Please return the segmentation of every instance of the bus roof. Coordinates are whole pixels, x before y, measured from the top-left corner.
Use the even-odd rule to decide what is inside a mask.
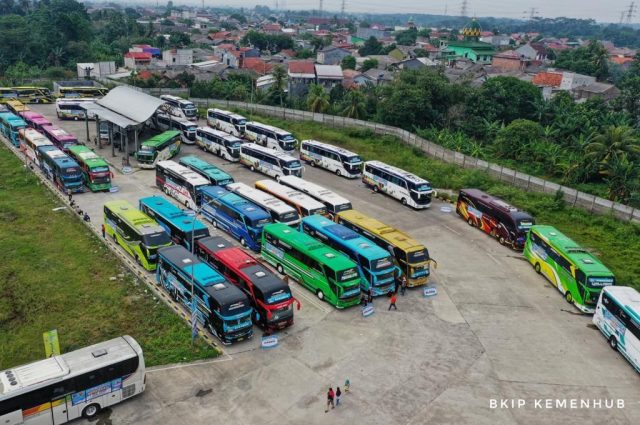
[[[408,172],[402,169],[392,166],[380,161],[374,160],[372,161],[366,161],[364,166],[368,165],[380,168],[388,172],[404,178],[409,181],[416,184],[425,183],[430,185],[429,181],[418,176]]]
[[[241,145],[241,151],[248,148],[254,150],[258,151],[264,154],[266,154],[285,161],[298,161],[298,159],[286,153],[269,148],[259,145],[255,143],[248,142]]]
[[[229,180],[233,181],[232,176],[206,161],[203,160],[196,156],[185,156],[179,159],[179,163],[186,166],[190,166],[194,168],[199,172],[205,176],[216,181]]]
[[[197,243],[212,253],[216,253],[220,250],[222,250],[234,247],[229,241],[224,238],[220,236],[210,236],[199,239]]]
[[[73,140],[77,140],[77,138],[63,129],[55,126],[44,126],[41,130],[49,134],[53,137],[60,141]]]
[[[191,184],[194,186],[204,186],[210,184],[209,180],[204,177],[200,174],[174,161],[170,160],[163,161],[159,161],[156,165],[157,167],[161,167],[172,171],[179,174]]]
[[[183,106],[194,105],[194,103],[186,99],[181,98],[177,96],[169,95],[162,95],[161,94],[160,99],[165,100],[177,102],[179,104]]]
[[[243,250],[237,247],[231,247],[216,252],[216,257],[225,263],[233,266],[241,270],[245,275],[249,277],[252,283],[264,293],[271,292],[288,286],[286,283],[260,262]]]
[[[637,321],[640,322],[640,293],[632,287],[622,286],[603,286],[603,291],[611,295],[616,301],[616,302],[626,309],[624,310]]]
[[[115,201],[111,201],[104,204],[104,208],[109,209],[139,231],[141,235],[154,234],[160,232],[164,232],[164,229],[154,220],[133,206],[129,202],[122,200],[117,200]]]
[[[227,133],[226,132],[215,129],[208,126],[201,126],[203,127],[198,127],[197,131],[201,131],[221,138],[228,141],[232,142],[237,141],[243,143],[242,139]]]
[[[143,198],[138,201],[147,206],[165,219],[173,224],[182,231],[189,232],[193,229],[197,231],[208,228],[204,224],[193,215],[189,214],[184,210],[176,206],[165,198],[161,196],[152,196]]]
[[[152,137],[143,142],[142,141],[142,145],[153,147],[160,146],[168,140],[181,136],[181,132],[176,130],[169,130]]]
[[[613,276],[613,274],[599,259],[552,226],[544,225],[535,225],[531,227],[530,231],[534,231],[538,235],[557,250],[573,261],[574,265],[576,266],[588,275],[606,275]]]
[[[321,147],[334,152],[347,156],[359,156],[359,155],[344,148],[314,140],[308,139],[310,140],[303,140],[300,144],[306,143]]]
[[[359,227],[385,240],[394,246],[404,251],[409,252],[417,251],[425,248],[425,246],[405,233],[382,222],[368,216],[356,210],[348,210],[337,213],[338,215],[346,220],[355,224]]]
[[[257,205],[245,199],[234,193],[232,193],[221,187],[217,186],[209,186],[202,189],[201,194],[217,199],[236,211],[245,215],[252,220],[270,219],[271,217],[269,213]]]
[[[272,126],[255,121],[250,121],[246,123],[247,127],[252,125],[255,126],[264,128],[264,129],[272,131],[277,134],[284,135],[289,135],[292,133],[277,127],[273,126]]]
[[[158,113],[157,116],[160,117],[164,117],[169,119],[174,122],[181,124],[184,126],[189,127],[195,127],[198,125],[197,124],[179,116],[172,115],[164,113]]]
[[[247,185],[241,182],[236,182],[227,185],[226,188],[232,192],[244,197],[268,210],[273,211],[278,214],[290,213],[292,212],[297,213],[295,209],[281,200],[267,193]]]
[[[62,151],[56,148],[54,149],[41,149],[49,146],[42,146],[39,151],[44,155],[50,158],[57,164],[62,168],[79,167],[79,166],[75,160]]]
[[[99,343],[57,356],[50,357],[45,359],[8,369],[0,372],[0,401],[7,399],[17,393],[24,392],[56,382],[63,378],[75,376],[124,360],[135,357],[142,351],[139,345],[132,337],[127,335]]]
[[[272,234],[280,240],[298,249],[304,251],[315,260],[335,271],[340,271],[357,266],[354,262],[344,255],[308,235],[298,231],[283,223],[273,223],[265,226],[263,231]]]
[[[295,203],[309,210],[326,209],[324,204],[299,191],[283,185],[273,180],[268,179],[264,179],[255,182],[255,187],[259,189],[267,191],[290,200]]]
[[[341,205],[350,204],[350,201],[334,192],[314,183],[308,181],[293,175],[280,176],[280,182],[283,184],[310,195],[324,203],[328,203],[334,206]]]
[[[245,120],[247,119],[243,116],[239,114],[234,113],[230,111],[214,108],[207,110],[213,112],[222,114],[230,116],[232,118]]]
[[[97,167],[109,167],[108,163],[101,157],[88,147],[81,145],[76,145],[69,148],[69,151],[75,159],[79,162],[83,162],[87,164],[90,168]]]
[[[323,229],[323,233],[328,233],[341,240],[343,245],[352,251],[356,252],[364,257],[368,260],[375,260],[389,257],[390,253],[377,245],[372,241],[364,237],[352,230],[340,224],[338,224],[320,215],[314,215],[303,218],[302,222],[311,226],[316,229]]]
[[[531,215],[509,204],[501,199],[488,194],[478,189],[461,189],[460,192],[465,194],[471,198],[483,201],[489,204],[490,206],[507,214],[514,219],[532,219]]]
[[[31,120],[35,118],[44,118],[44,116],[34,111],[26,110],[28,111],[23,111],[19,114],[22,118]]]
[[[26,128],[21,130],[23,137],[30,140],[35,144],[39,146],[50,145],[54,144],[47,138],[38,131],[32,128]]]

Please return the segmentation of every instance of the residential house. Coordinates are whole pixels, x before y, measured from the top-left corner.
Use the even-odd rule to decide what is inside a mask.
[[[163,63],[164,62],[169,66],[187,66],[193,64],[193,49],[170,49],[162,52]]]
[[[620,90],[612,84],[596,82],[594,82],[588,85],[577,87],[573,92],[574,97],[579,102],[595,97],[599,97],[606,101],[614,99],[620,95]]]
[[[260,58],[251,57],[249,58],[244,58],[242,64],[241,69],[244,69],[252,71],[261,76],[270,73],[273,68],[273,65],[264,61],[264,60]]]
[[[152,59],[151,53],[145,52],[128,52],[124,54],[124,66],[129,69],[134,70],[142,68],[151,65]]]
[[[341,63],[342,59],[346,57],[351,55],[351,52],[345,49],[334,46],[328,46],[317,51],[317,61],[319,64],[330,65],[336,65]]]
[[[577,89],[597,83],[595,77],[564,71],[551,70],[540,72],[533,77],[532,82],[535,85],[542,88],[542,94],[545,99],[549,99],[553,96],[554,92],[561,91],[568,91],[573,93],[577,91]],[[595,86],[593,90],[598,89]]]
[[[364,76],[369,79],[370,82],[375,85],[383,85],[392,82],[394,78],[394,74],[390,71],[379,69],[370,69],[364,73]]]
[[[362,39],[366,40],[371,37],[375,37],[377,39],[387,37],[391,34],[389,32],[382,29],[368,28],[358,28],[356,32],[356,37]]]
[[[515,51],[521,56],[532,61],[538,61],[542,62],[548,59],[548,49],[541,43],[528,43],[519,47]]]
[[[271,34],[279,34],[282,32],[282,28],[280,24],[276,23],[267,23],[269,24],[265,24],[262,26],[262,30],[264,33]]]
[[[394,68],[401,69],[407,69],[414,70],[421,69],[426,67],[430,67],[437,66],[436,62],[430,59],[425,57],[419,58],[413,58],[407,59],[392,65]]]
[[[596,82],[596,78],[592,76],[584,75],[576,73],[566,71],[562,73],[563,77],[559,88],[562,90],[571,91],[579,87],[586,86],[590,85]]]
[[[271,74],[265,75],[264,75],[256,79],[256,89],[259,91],[266,91],[270,89],[273,85],[275,82],[275,78]]]
[[[244,59],[245,58],[259,58],[261,55],[260,50],[256,48],[252,47],[243,47],[238,50],[243,54]]]
[[[342,86],[347,89],[363,86],[371,82],[370,78],[369,78],[362,73],[361,72],[349,69],[345,69],[343,72],[343,81]]]
[[[524,71],[525,69],[531,61],[531,60],[513,50],[509,50],[497,54],[493,56],[492,63],[492,68],[497,69],[504,71]]]
[[[338,85],[341,85],[343,80],[343,71],[341,67],[337,65],[324,65],[317,64],[315,67],[316,80],[317,84],[322,85],[327,91]]]
[[[499,35],[493,34],[488,35],[480,37],[479,41],[487,43],[492,45],[497,48],[509,46],[512,40],[510,36],[501,34]]]
[[[290,96],[297,97],[302,97],[306,95],[311,84],[315,82],[316,77],[315,70],[315,66],[312,61],[298,60],[293,60],[288,63],[288,91]]]
[[[115,74],[117,69],[114,61],[110,61],[106,62],[84,63],[76,63],[78,78],[82,79],[93,78],[102,78],[108,75]]]
[[[377,69],[385,69],[401,61],[399,60],[387,55],[371,55],[366,57],[356,57],[356,61],[357,67],[361,67],[367,59],[375,59],[378,63]]]

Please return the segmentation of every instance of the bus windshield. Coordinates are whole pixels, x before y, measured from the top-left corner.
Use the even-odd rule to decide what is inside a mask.
[[[66,168],[62,170],[62,174],[64,179],[66,180],[68,179],[72,179],[76,178],[80,176],[79,171],[79,169],[74,167],[69,167],[71,168]]]
[[[393,265],[393,262],[391,256],[387,256],[380,259],[378,259],[372,260],[370,266],[371,270],[376,271],[389,268]]]
[[[195,116],[197,112],[197,108],[195,106],[191,105],[187,105],[183,107],[183,112],[184,110],[185,115],[190,116]]]
[[[245,126],[247,121],[244,119],[234,119],[233,122],[236,125],[241,126]]]
[[[150,154],[154,152],[155,152],[156,148],[154,146],[142,145],[140,148],[140,152],[142,153],[146,153]]]
[[[289,299],[292,297],[290,289],[287,287],[285,288],[275,288],[270,290],[263,294],[264,298],[263,301],[267,304],[275,304]]]
[[[611,286],[615,284],[615,278],[611,276],[601,277],[591,276],[587,278],[587,286],[591,288],[600,288],[606,286]]]
[[[427,183],[410,183],[410,188],[413,190],[420,192],[430,191],[431,190],[431,186]]]
[[[290,161],[286,162],[283,164],[283,168],[294,169],[301,168],[301,163],[297,160],[293,160],[295,161]]]
[[[225,146],[228,147],[235,149],[239,149],[241,145],[241,142],[239,141],[231,141],[225,140]]]
[[[189,132],[195,132],[197,130],[197,126],[195,125],[189,125],[191,126],[186,126],[186,131]]]
[[[272,221],[268,218],[262,218],[264,219],[252,220],[246,219],[247,223],[248,222],[250,227],[259,228],[260,228],[271,222]]]
[[[298,215],[295,211],[291,211],[283,214],[280,214],[278,218],[280,222],[286,223],[289,222],[294,221],[298,219]]]
[[[336,272],[337,278],[336,280],[339,282],[345,282],[354,279],[358,277],[358,272],[356,268],[350,268],[348,269]]]
[[[172,243],[170,236],[166,232],[162,231],[152,234],[142,235],[142,240],[143,244],[147,247],[151,247],[162,246]]]
[[[518,230],[523,231],[528,231],[534,224],[533,220],[530,220],[527,219],[523,220],[518,220],[517,222],[517,226]]]
[[[224,323],[226,327],[234,329],[235,328],[239,328],[243,327],[248,326],[251,324],[251,318],[250,314],[245,316],[233,319],[225,320]]]
[[[414,263],[418,263],[426,261],[429,259],[428,251],[424,248],[419,250],[410,252],[407,255],[407,262],[412,264]]]
[[[356,155],[357,156],[353,156],[344,158],[344,162],[346,163],[353,164],[357,164],[362,162],[362,158],[361,157]]]

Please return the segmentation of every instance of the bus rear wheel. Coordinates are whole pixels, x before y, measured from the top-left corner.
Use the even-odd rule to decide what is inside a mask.
[[[282,265],[280,264],[278,264],[276,268],[279,273],[284,275],[284,270]]]
[[[536,273],[540,274],[541,272],[541,267],[539,263],[536,263],[534,266],[534,271],[535,269]]]
[[[215,226],[213,227],[217,229],[218,228],[218,224],[216,220],[214,219],[212,219],[212,225]]]
[[[573,304],[573,299],[571,294],[569,290],[568,289],[565,293],[565,299],[569,304]]]
[[[320,301],[324,300],[324,293],[320,290],[319,289],[316,293],[317,296]]]
[[[475,225],[474,221],[472,217],[469,217],[467,221],[468,224],[473,227],[474,225],[475,227]]]
[[[252,164],[250,167],[250,171],[255,172],[255,168]]]
[[[378,186],[376,185],[374,185],[373,190],[374,192],[379,193],[380,190]]]
[[[248,246],[247,245],[246,240],[243,238],[240,239],[240,244],[244,247]]]
[[[90,404],[84,408],[82,412],[82,416],[87,419],[95,417],[99,412],[100,410],[100,406],[96,404]]]
[[[280,181],[281,176],[280,175],[276,175],[275,178],[277,182],[281,182]]]
[[[336,172],[335,172],[338,177],[340,177],[342,174],[340,169],[337,169]]]
[[[618,345],[616,337],[612,335],[609,339],[609,344],[612,349],[617,351],[617,345]]]
[[[501,235],[498,239],[498,240],[501,245],[505,245],[505,238],[502,236]]]
[[[401,201],[401,202],[403,206],[407,206],[407,202],[406,198],[402,198]]]

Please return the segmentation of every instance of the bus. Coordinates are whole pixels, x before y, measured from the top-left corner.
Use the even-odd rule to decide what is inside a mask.
[[[62,86],[58,87],[56,95],[62,98],[71,99],[77,99],[90,98],[94,99],[104,97],[109,91],[109,89],[105,87],[92,86],[88,85],[77,86],[73,85],[74,86]]]
[[[144,268],[149,271],[154,271],[157,265],[158,257],[157,249],[172,245],[170,237],[164,229],[154,220],[124,200],[117,200],[104,203],[104,218],[105,234],[109,236],[140,264]]]
[[[252,142],[254,142],[266,148],[273,149],[278,151],[290,153],[294,151],[297,145],[297,141],[292,134],[279,128],[267,125],[254,121],[246,122],[244,138]]]
[[[395,260],[401,271],[406,276],[408,288],[426,284],[430,275],[430,271],[432,260],[426,247],[405,233],[356,210],[347,210],[337,214],[333,220],[364,236],[386,250],[394,256]]]
[[[40,160],[40,167],[46,178],[50,180],[62,191],[66,193],[79,193],[84,191],[83,186],[83,177],[81,167],[72,158],[54,146],[41,146],[37,148],[37,155]]]
[[[524,255],[534,268],[537,273],[547,278],[564,296],[567,302],[574,305],[582,312],[590,314],[594,313],[602,287],[615,285],[615,278],[612,272],[593,255],[553,227],[545,225],[535,225],[530,228],[524,248]]]
[[[0,87],[0,102],[8,105],[10,103],[8,102],[13,102],[17,101],[18,96],[17,92],[14,88],[8,87]]]
[[[152,137],[142,143],[139,150],[135,153],[135,157],[139,164],[139,167],[145,169],[154,169],[157,162],[167,160],[172,158],[180,152],[181,138],[180,131],[170,130]]]
[[[272,221],[269,213],[258,206],[235,194],[230,192],[225,189],[218,186],[209,186],[201,189],[202,203],[201,212],[216,228],[220,228],[240,241],[241,245],[249,248],[255,251],[259,251],[261,240],[261,233],[264,226]]]
[[[82,105],[86,105],[88,103],[93,103],[97,100],[93,98],[60,98],[56,100],[56,113],[58,118],[62,120],[85,120],[87,112]],[[96,119],[93,114],[89,113],[88,119]]]
[[[21,114],[19,113],[30,111],[30,108],[19,100],[11,100],[6,102],[7,107],[14,113],[17,114]]]
[[[252,171],[258,171],[271,177],[273,177],[277,180],[284,175],[291,175],[302,176],[302,167],[299,160],[287,154],[270,149],[251,143],[243,143],[240,148],[240,162]]]
[[[40,165],[40,157],[39,159],[37,148],[43,146],[54,146],[49,139],[48,139],[35,129],[30,128],[26,128],[19,131],[20,149],[29,160],[39,167]]]
[[[300,159],[308,163],[313,167],[317,166],[329,170],[339,176],[343,176],[347,178],[359,178],[362,174],[363,160],[359,155],[342,148],[314,140],[303,140],[300,146]]]
[[[233,113],[229,111],[214,108],[207,110],[207,123],[209,126],[237,137],[243,137],[245,130],[247,119],[241,115]]]
[[[18,114],[26,123],[30,127],[39,130],[44,126],[52,126],[51,122],[46,118],[40,114],[33,111],[24,111]]]
[[[273,221],[287,224],[291,226],[297,226],[300,221],[300,216],[297,210],[275,197],[267,193],[249,186],[243,183],[239,182],[227,185],[226,189],[258,205],[270,213]]]
[[[608,340],[611,348],[618,351],[629,361],[636,371],[640,373],[640,293],[633,288],[622,286],[609,286],[602,289],[593,318],[593,322],[596,326]]]
[[[458,198],[455,212],[473,227],[477,227],[498,240],[500,244],[509,246],[515,250],[523,250],[526,238],[526,233],[536,222],[531,215],[512,206],[501,199],[487,194],[477,189],[461,189]]]
[[[182,245],[190,251],[193,251],[192,241],[196,241],[210,235],[208,227],[193,215],[186,211],[179,208],[163,197],[159,196],[152,196],[139,199],[139,209],[144,213],[156,221],[159,225],[163,227],[173,242],[178,245]]]
[[[179,97],[170,95],[161,95],[160,99],[164,101],[171,106],[178,109],[183,113],[187,120],[192,121],[197,121],[197,109],[194,103],[188,100],[183,99]]]
[[[217,269],[229,281],[235,285],[245,293],[251,301],[254,313],[253,317],[254,323],[271,333],[293,325],[294,321],[294,310],[293,305],[295,301],[299,310],[300,304],[292,295],[289,285],[258,260],[240,248],[234,247],[222,237],[209,237],[198,240],[196,247],[199,257]]]
[[[53,103],[53,97],[50,90],[44,87],[24,86],[18,87],[13,87],[17,94],[19,100],[23,103]]]
[[[300,230],[336,250],[345,254],[357,265],[359,273],[362,278],[361,285],[362,290],[366,292],[370,290],[374,296],[386,295],[395,289],[395,278],[401,274],[399,268],[395,265],[391,254],[368,239],[348,228],[322,216],[314,215],[302,219]]]
[[[295,176],[284,176],[280,178],[280,183],[291,188],[299,191],[311,197],[324,204],[330,216],[332,217],[339,212],[349,210],[353,208],[351,202],[345,198],[321,186]]]
[[[325,205],[303,193],[269,179],[255,181],[255,187],[281,200],[295,209],[301,217],[304,217],[316,214],[324,215],[328,215]]]
[[[243,141],[235,136],[208,127],[198,127],[196,131],[196,144],[206,152],[211,152],[224,159],[231,162],[238,162],[240,159],[240,147]]]
[[[253,337],[252,316],[252,310],[250,302],[246,295],[236,287],[225,280],[220,274],[207,264],[201,261],[182,246],[173,246],[159,249],[158,254],[159,258],[156,279],[171,296],[175,300],[186,306],[188,310],[194,312],[199,323],[217,337],[226,345]]]
[[[418,209],[428,208],[431,204],[433,190],[429,182],[415,175],[398,168],[391,166],[379,161],[366,161],[364,165],[362,180],[365,185],[371,188],[377,193],[382,192],[401,201],[403,205]]]
[[[321,300],[325,300],[332,305],[338,308],[345,308],[356,305],[360,302],[361,290],[361,279],[355,263],[347,257],[313,238],[282,223],[274,223],[264,227],[262,235],[262,253],[263,259],[275,267],[279,273],[288,275],[314,293]]]
[[[154,120],[155,127],[161,131],[176,130],[180,132],[182,141],[186,144],[196,144],[196,136],[197,124],[191,122],[185,119],[169,116],[171,115],[159,113],[155,115]]]
[[[126,335],[24,365],[14,367],[0,372],[0,423],[10,425],[54,425],[63,424],[81,417],[88,419],[94,418],[100,411],[141,393],[145,390],[146,383],[145,364],[142,348],[133,337]]]
[[[109,165],[103,158],[97,155],[94,151],[87,147],[82,145],[78,145],[69,147],[69,155],[76,160],[82,171],[85,185],[93,192],[104,191],[110,190],[111,186],[111,180],[112,174],[110,170]]]
[[[156,186],[183,205],[195,211],[200,203],[200,193],[201,189],[210,184],[208,179],[184,166],[179,164],[174,161],[169,160],[167,161],[161,161],[156,164]]]
[[[233,177],[215,166],[195,156],[185,156],[181,158],[178,163],[198,173],[208,180],[211,185],[225,186],[230,183],[234,182]]]
[[[42,128],[42,132],[45,136],[51,140],[53,144],[63,151],[68,152],[70,147],[74,146],[79,144],[77,138],[73,135],[60,128],[53,126],[46,126]]]
[[[27,124],[22,118],[15,114],[10,112],[2,112],[0,115],[0,129],[2,133],[15,147],[19,147],[20,142],[19,139],[19,131],[27,127]]]

